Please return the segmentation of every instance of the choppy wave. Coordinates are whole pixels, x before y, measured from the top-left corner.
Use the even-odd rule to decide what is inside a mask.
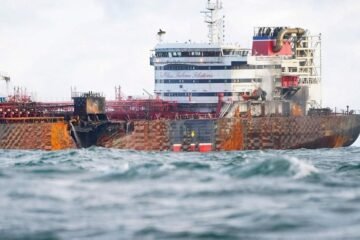
[[[337,149],[272,151],[219,152],[206,154],[194,153],[142,152],[95,148],[54,152],[0,150],[0,239],[305,239],[352,239],[360,238],[360,147]]]

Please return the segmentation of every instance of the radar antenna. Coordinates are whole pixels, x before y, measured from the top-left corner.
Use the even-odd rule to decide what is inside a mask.
[[[6,89],[7,95],[9,91],[9,87],[10,77],[7,75],[0,73],[0,80],[4,80],[6,83]]]
[[[9,83],[10,81],[10,77],[0,73],[0,80],[3,80],[7,82],[5,83]]]
[[[209,30],[208,36],[210,45],[211,44],[222,44],[224,41],[225,36],[224,31],[225,26],[224,25],[224,20],[225,16],[220,14],[220,13],[223,8],[222,1],[220,0],[212,1],[214,0],[207,0],[206,10],[201,12],[205,15],[205,23],[207,23]]]
[[[163,41],[163,37],[166,33],[166,31],[164,31],[161,29],[160,28],[157,34],[158,38],[158,39],[160,43]]]

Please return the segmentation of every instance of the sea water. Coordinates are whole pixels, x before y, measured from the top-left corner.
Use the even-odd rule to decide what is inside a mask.
[[[204,154],[200,153],[142,152],[97,148],[53,152],[0,150],[0,239],[215,239],[360,239],[360,147],[338,149],[267,151],[218,152]]]

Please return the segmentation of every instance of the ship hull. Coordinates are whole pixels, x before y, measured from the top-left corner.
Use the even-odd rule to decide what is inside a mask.
[[[288,149],[309,148],[307,149],[346,147],[352,145],[358,137],[360,132],[360,116],[356,115],[344,115],[340,116],[313,116],[291,117],[267,117],[245,118],[225,118],[213,120],[167,120],[135,121],[133,124],[133,130],[130,134],[124,131],[125,127],[120,125],[113,125],[112,130],[101,136],[97,142],[98,146],[113,148],[152,151],[202,151],[201,146],[206,145],[210,146],[203,151],[211,150],[216,151],[254,150],[267,149]]]
[[[36,150],[58,150],[71,149],[76,148],[75,142],[71,136],[66,122],[27,122],[5,123],[0,124],[0,149],[13,149]]]
[[[92,146],[98,146],[108,148],[124,149],[144,151],[228,151],[274,149],[294,149],[305,148],[309,149],[347,147],[353,144],[359,136],[360,130],[360,115],[342,115],[340,116],[319,116],[232,118],[187,120],[146,120],[127,122],[107,122],[87,131],[77,128],[72,128],[65,122],[4,123],[0,125],[0,149],[24,149],[59,150],[77,148],[86,148]]]

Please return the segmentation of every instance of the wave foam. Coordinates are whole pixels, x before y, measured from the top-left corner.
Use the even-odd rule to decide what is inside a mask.
[[[292,170],[295,171],[295,175],[292,177],[295,179],[300,179],[308,176],[315,173],[319,173],[319,171],[315,166],[310,163],[303,160],[301,160],[295,157],[289,157],[288,160],[290,161]]]

